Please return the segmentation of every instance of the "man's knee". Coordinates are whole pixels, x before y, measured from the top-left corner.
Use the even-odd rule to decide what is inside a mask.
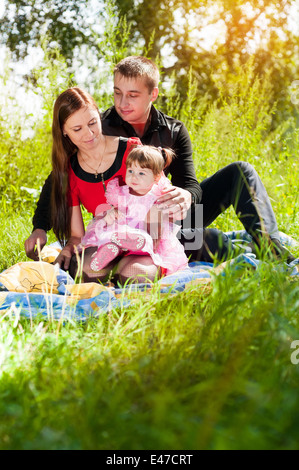
[[[185,250],[187,257],[190,257],[190,261],[197,261],[214,262],[215,257],[220,260],[228,259],[232,257],[233,246],[227,235],[219,230],[210,228],[211,229],[203,229],[203,240],[202,247],[197,250]]]
[[[251,164],[248,162],[242,161],[238,161],[231,164],[231,165],[234,171],[237,172],[238,175],[243,174],[246,176],[249,176],[256,173],[256,171],[252,164]]]
[[[240,161],[235,162],[231,163],[226,167],[231,169],[231,170],[240,174],[240,170],[243,173],[251,173],[255,171],[254,167],[251,164],[251,163],[240,160]]]

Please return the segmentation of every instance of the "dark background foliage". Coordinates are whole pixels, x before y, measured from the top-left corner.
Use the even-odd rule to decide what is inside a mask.
[[[20,1],[5,0],[5,11],[0,21],[1,41],[10,49],[15,60],[26,57],[31,47],[39,45],[46,34],[49,50],[58,46],[71,71],[75,57],[83,62],[82,46],[86,46],[86,50],[92,51],[95,63],[108,53],[101,40],[107,33],[104,26],[107,10],[111,11],[117,23],[126,18],[127,32],[127,52],[133,51],[137,44],[141,45],[145,54],[156,60],[162,53],[161,70],[165,77],[176,76],[178,93],[184,98],[188,88],[188,72],[191,68],[198,85],[197,93],[201,95],[206,94],[212,99],[218,99],[218,89],[217,82],[227,83],[227,92],[229,96],[229,84],[234,81],[240,66],[248,62],[249,58],[253,61],[257,75],[261,77],[270,76],[273,86],[273,103],[276,102],[278,112],[273,125],[295,111],[289,98],[289,88],[294,80],[299,77],[299,32],[289,26],[291,8],[295,4],[294,0],[285,0],[278,2],[274,0],[216,0],[212,2],[207,0],[154,0],[150,1],[116,0],[112,3],[104,0],[85,1],[81,0],[34,0]],[[206,29],[207,25],[214,25],[214,35],[219,29],[219,38],[209,47],[204,46],[212,29]],[[163,48],[167,45],[172,57],[172,61],[163,60]],[[120,35],[114,45],[121,44],[124,38]]]

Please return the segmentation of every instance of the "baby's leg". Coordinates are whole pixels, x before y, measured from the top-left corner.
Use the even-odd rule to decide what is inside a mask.
[[[153,259],[149,256],[130,255],[121,259],[118,265],[116,273],[118,276],[121,283],[125,283],[129,279],[133,282],[140,283],[144,283],[154,281],[155,278],[159,276],[159,267],[153,264]]]
[[[92,259],[90,264],[90,268],[94,271],[99,271],[106,267],[109,263],[117,257],[121,252],[121,250],[119,246],[118,246],[114,243],[108,243],[98,248],[98,250],[92,255]]]
[[[106,280],[110,273],[119,261],[119,257],[113,260],[107,265],[102,269],[97,271],[93,271],[90,267],[91,261],[92,263],[93,256],[97,250],[97,247],[87,247],[80,256],[73,255],[70,265],[69,272],[73,279],[78,279],[82,282],[103,282]]]
[[[115,232],[111,237],[111,241],[123,249],[129,250],[132,251],[141,251],[144,246],[146,242],[145,237],[137,231],[135,234],[132,230],[128,232],[124,231],[125,232]]]

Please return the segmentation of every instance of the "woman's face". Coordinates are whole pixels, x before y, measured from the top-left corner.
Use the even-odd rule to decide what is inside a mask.
[[[91,107],[87,106],[80,109],[72,114],[66,121],[63,127],[63,134],[69,137],[69,138],[78,149],[83,151],[87,151],[93,148],[98,144],[100,139],[102,135],[101,123],[99,114],[97,110]]]

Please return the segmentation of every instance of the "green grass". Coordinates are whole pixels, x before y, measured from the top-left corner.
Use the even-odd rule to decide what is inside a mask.
[[[157,293],[135,296],[130,307],[123,307],[82,324],[70,322],[62,324],[42,318],[31,320],[20,317],[18,309],[12,308],[0,317],[0,449],[239,449],[299,449],[298,385],[299,366],[291,363],[291,342],[299,339],[299,282],[276,263],[267,261],[255,271],[225,269],[225,275],[216,275],[211,284],[204,287],[194,286],[179,294],[164,297]],[[181,111],[193,140],[197,175],[200,180],[232,161],[242,159],[254,164],[271,196],[280,229],[299,240],[298,197],[298,131],[292,118],[274,131],[270,127],[272,110],[267,107],[267,86],[254,81],[248,88],[249,74],[240,76],[240,85],[231,98],[217,104],[193,103],[190,91],[189,108]],[[21,142],[13,136],[13,124],[0,123],[1,228],[0,272],[17,262],[26,260],[23,244],[31,229],[31,219],[36,201],[35,197],[20,187],[39,189],[50,169],[50,140],[49,129],[44,119],[35,138]],[[242,228],[233,211],[229,210],[212,225],[224,230]],[[293,252],[299,256],[298,248]]]
[[[103,315],[99,320],[91,320],[84,325],[68,324],[58,329],[57,324],[38,320],[31,323],[11,312],[1,319],[1,362],[0,399],[1,413],[0,435],[1,449],[245,449],[298,449],[298,397],[297,388],[299,368],[290,361],[292,339],[299,338],[298,323],[299,283],[290,281],[286,274],[278,271],[270,272],[265,265],[255,272],[245,271],[241,277],[230,271],[214,280],[212,289],[202,291],[197,288],[158,301],[153,297],[145,301],[140,299],[137,306]]]

